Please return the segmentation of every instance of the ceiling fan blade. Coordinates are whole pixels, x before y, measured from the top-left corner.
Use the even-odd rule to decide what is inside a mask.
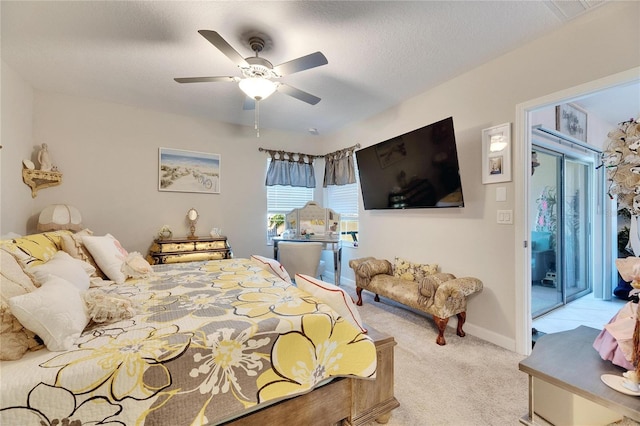
[[[217,48],[226,56],[239,67],[244,68],[249,67],[249,65],[246,61],[232,46],[228,44],[226,40],[221,37],[217,32],[209,30],[199,30],[198,32]]]
[[[282,76],[287,75],[301,71],[324,65],[328,63],[327,58],[320,52],[316,52],[275,66],[273,70],[278,74]]]
[[[255,100],[249,97],[250,96],[245,96],[244,102],[243,105],[243,110],[254,110],[255,108]]]
[[[276,90],[282,93],[286,94],[304,102],[314,105],[318,103],[322,99],[301,90],[285,84],[280,83]]]
[[[235,82],[239,80],[239,77],[223,76],[216,77],[201,77],[179,78],[174,78],[175,81],[179,83],[189,83],[212,82]]]

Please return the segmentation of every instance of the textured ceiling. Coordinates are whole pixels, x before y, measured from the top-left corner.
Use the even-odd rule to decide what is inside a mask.
[[[243,56],[253,56],[247,42],[248,35],[257,32],[267,35],[269,43],[261,55],[276,65],[319,50],[329,59],[327,65],[283,77],[281,81],[323,99],[314,107],[278,92],[260,104],[260,127],[303,132],[315,127],[320,134],[328,134],[350,123],[362,120],[564,25],[571,14],[582,13],[582,7],[566,12],[546,1],[431,1],[413,2],[391,1],[283,1],[279,2],[217,1],[202,2],[170,1],[1,1],[2,59],[36,89],[56,92],[245,125],[253,125],[254,113],[242,109],[244,96],[235,83],[177,84],[173,77],[240,76],[239,69],[196,31],[203,29],[216,31]]]

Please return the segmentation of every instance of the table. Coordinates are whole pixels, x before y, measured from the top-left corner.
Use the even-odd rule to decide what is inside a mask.
[[[147,259],[150,264],[163,264],[210,260],[228,259],[233,257],[231,249],[225,236],[220,236],[214,237],[208,236],[208,237],[160,239],[155,239],[150,247]]]
[[[545,335],[538,340],[530,356],[519,363],[519,369],[529,375],[529,413],[521,419],[521,424],[534,425],[534,378],[550,384],[570,393],[576,395],[636,421],[640,421],[640,397],[626,395],[609,387],[602,382],[600,376],[604,374],[621,375],[626,370],[602,359],[592,345],[600,330],[584,326],[580,326],[573,330]]]
[[[273,237],[273,247],[274,249],[273,258],[278,261],[278,243],[282,241],[301,242],[319,242],[324,243],[324,250],[333,250],[334,272],[334,283],[338,286],[340,285],[341,265],[342,241],[338,238],[312,238],[308,239],[304,238],[293,238]]]

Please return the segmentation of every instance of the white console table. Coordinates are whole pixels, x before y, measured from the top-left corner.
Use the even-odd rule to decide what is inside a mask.
[[[341,265],[342,241],[337,238],[326,239],[322,238],[312,238],[308,239],[304,238],[291,238],[273,237],[273,245],[274,249],[273,258],[277,260],[278,258],[278,243],[282,241],[303,242],[320,242],[324,244],[324,249],[333,251],[334,271],[334,283],[338,286],[340,285]]]

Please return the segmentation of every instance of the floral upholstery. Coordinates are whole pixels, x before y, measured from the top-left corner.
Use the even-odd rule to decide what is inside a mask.
[[[438,271],[438,264],[420,264],[408,261],[404,259],[396,257],[394,263],[393,273],[394,277],[415,281],[421,281],[425,276],[433,274]]]
[[[438,343],[444,344],[443,332],[448,318],[454,315],[458,315],[458,335],[463,335],[462,326],[466,317],[467,297],[482,290],[483,284],[479,279],[471,277],[457,278],[449,273],[438,272],[427,274],[417,280],[402,279],[394,276],[394,268],[390,261],[369,257],[350,260],[349,265],[355,272],[356,284],[358,296],[358,305],[362,305],[361,291],[365,289],[376,294],[376,302],[379,294],[414,309],[433,315],[440,331]],[[429,269],[434,265],[424,265],[428,267],[421,270]]]

